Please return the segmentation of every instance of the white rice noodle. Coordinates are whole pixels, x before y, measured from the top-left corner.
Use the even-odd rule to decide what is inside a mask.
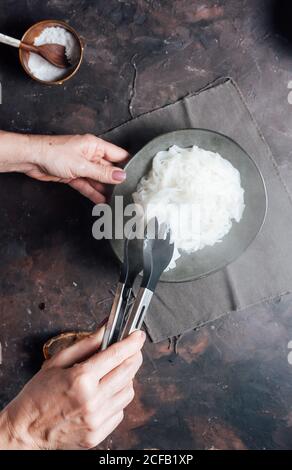
[[[141,205],[148,221],[156,215],[160,223],[165,223],[170,227],[175,247],[175,252],[169,268],[176,267],[175,261],[181,256],[181,251],[192,253],[205,247],[220,242],[231,229],[233,221],[240,222],[245,207],[244,200],[244,191],[241,186],[240,173],[231,163],[218,154],[195,146],[191,148],[181,148],[174,145],[169,150],[158,152],[153,161],[152,168],[148,175],[142,178],[138,185],[137,190],[133,195],[134,202]]]

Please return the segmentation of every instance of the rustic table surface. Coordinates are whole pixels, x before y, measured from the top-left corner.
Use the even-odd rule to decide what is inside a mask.
[[[22,132],[47,133],[101,133],[137,115],[172,102],[221,76],[232,76],[238,83],[274,154],[288,186],[291,182],[292,107],[287,96],[292,85],[291,2],[266,0],[105,0],[52,0],[45,2],[38,0],[0,0],[0,32],[20,37],[28,26],[41,19],[53,18],[67,21],[80,32],[86,41],[85,59],[79,74],[63,87],[45,87],[28,78],[19,65],[16,50],[0,45],[0,76],[2,95],[0,110],[0,128]],[[288,449],[292,443],[292,368],[288,361],[288,341],[292,340],[291,295],[251,309],[231,315],[183,336],[177,344],[172,340],[155,345],[148,342],[144,352],[144,365],[136,381],[136,398],[127,411],[124,423],[99,447],[114,449],[260,449],[267,448]],[[39,183],[23,176],[10,174],[0,176],[0,339],[1,343],[0,388],[0,407],[10,401],[42,363],[41,346],[44,340],[64,330],[91,330],[109,311],[118,275],[118,267],[106,245],[97,243],[91,236],[92,205],[72,190],[60,185]]]

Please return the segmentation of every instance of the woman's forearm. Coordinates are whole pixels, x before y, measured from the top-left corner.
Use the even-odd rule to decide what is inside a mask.
[[[0,172],[26,172],[31,168],[36,151],[36,140],[34,136],[30,136],[26,134],[19,134],[10,132],[0,131]]]
[[[59,135],[61,136],[19,134],[0,130],[0,173],[9,172],[20,172],[40,181],[51,181],[64,183],[69,185],[91,200],[94,204],[105,203],[107,194],[107,184],[120,184],[126,179],[126,172],[121,169],[119,165],[125,163],[129,156],[128,152],[91,134],[77,135]]]

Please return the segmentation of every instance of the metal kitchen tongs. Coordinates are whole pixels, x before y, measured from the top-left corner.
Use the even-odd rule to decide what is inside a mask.
[[[124,261],[122,265],[120,277],[111,311],[103,339],[101,349],[104,350],[112,344],[126,337],[134,331],[141,328],[148,308],[157,284],[161,275],[169,264],[173,255],[174,247],[173,243],[170,243],[170,232],[165,224],[159,225],[156,218],[150,220],[145,231],[144,239],[140,240],[131,236],[126,237],[124,248]],[[143,274],[141,285],[134,303],[132,301],[134,297],[133,290],[133,284],[137,276],[142,270]]]

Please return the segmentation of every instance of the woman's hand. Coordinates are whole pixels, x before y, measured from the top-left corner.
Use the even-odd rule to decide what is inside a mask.
[[[41,181],[52,181],[66,183],[97,204],[106,201],[106,184],[118,184],[125,180],[126,172],[114,165],[125,161],[128,157],[128,153],[124,150],[91,134],[67,136],[48,136],[28,135],[0,132],[0,171],[19,171]]]
[[[123,410],[134,398],[133,379],[142,362],[141,349],[145,340],[145,333],[139,331],[132,334],[126,339],[113,345],[103,352],[96,352],[100,345],[104,331],[103,327],[101,330],[57,354],[51,359],[45,362],[43,367],[24,388],[20,394],[7,406],[0,415],[0,449],[88,449],[96,446],[102,441],[116,428],[123,418]]]

